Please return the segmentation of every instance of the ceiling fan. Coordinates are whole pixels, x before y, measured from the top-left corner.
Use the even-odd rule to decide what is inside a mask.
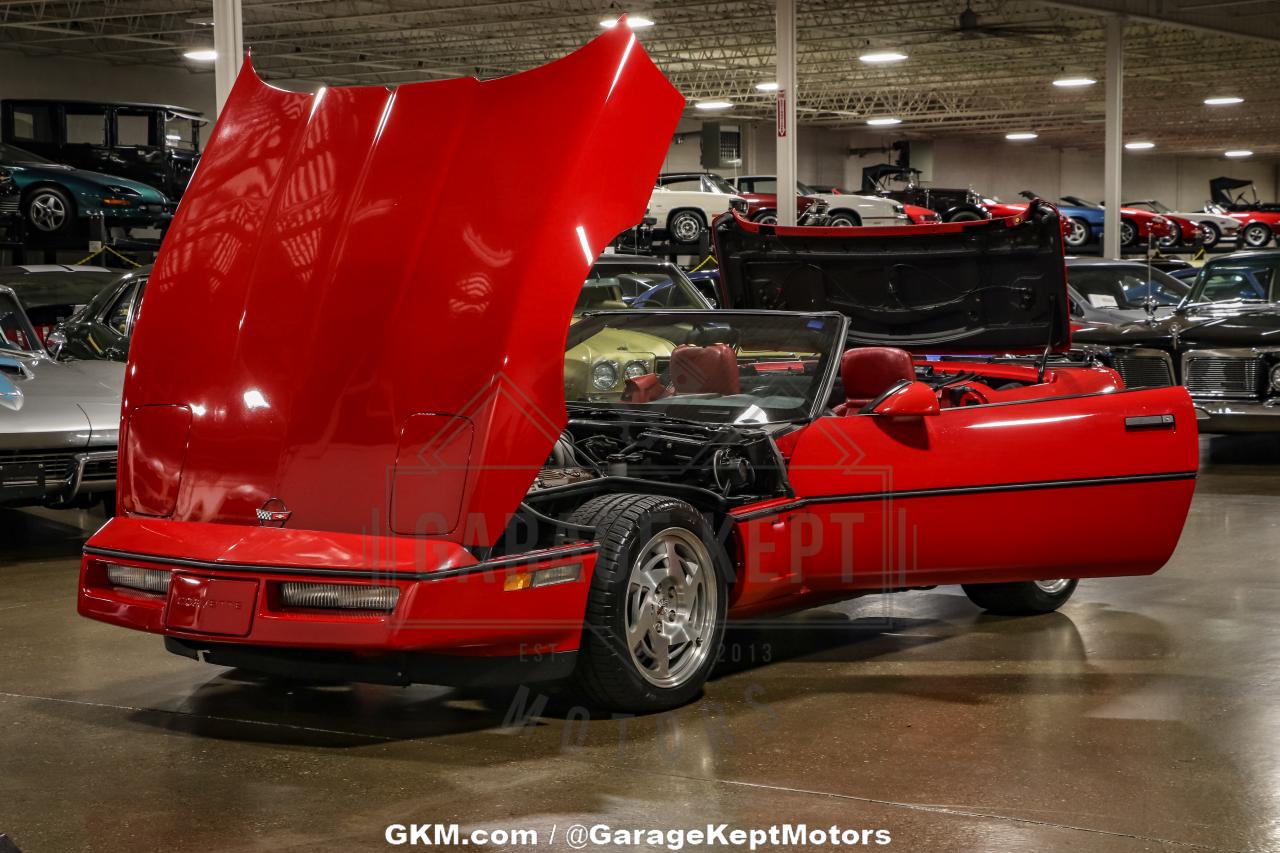
[[[1064,35],[1070,32],[1070,28],[1056,25],[1016,24],[984,24],[979,14],[972,9],[971,0],[966,0],[965,9],[959,14],[957,26],[945,31],[957,34],[965,38],[1034,38],[1040,36]]]

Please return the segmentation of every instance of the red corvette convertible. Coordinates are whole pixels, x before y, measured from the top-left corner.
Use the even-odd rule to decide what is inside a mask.
[[[1195,419],[1183,388],[1124,391],[1113,371],[1041,358],[1069,344],[1060,226],[1052,210],[1025,219],[906,228],[786,229],[731,220],[719,238],[727,310],[608,310],[571,319],[586,271],[608,238],[641,216],[683,102],[622,26],[564,59],[514,77],[292,93],[268,87],[246,68],[229,99],[154,270],[135,325],[123,405],[118,513],[85,546],[77,608],[83,616],[163,636],[168,650],[207,662],[293,676],[443,684],[573,676],[595,703],[631,711],[671,707],[694,697],[717,659],[726,621],[875,592],[960,583],[978,605],[1003,613],[1043,613],[1063,604],[1081,577],[1154,573],[1171,555],[1192,495],[1197,464]],[[504,139],[512,123],[531,131],[503,157],[524,157],[559,194],[535,220],[472,205],[469,178],[494,155],[474,139]],[[914,359],[904,347],[920,352],[1023,352],[1033,358]]]

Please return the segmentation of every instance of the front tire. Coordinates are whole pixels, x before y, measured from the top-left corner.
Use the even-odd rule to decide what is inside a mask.
[[[668,232],[674,242],[685,244],[694,244],[698,242],[707,228],[707,224],[701,213],[693,210],[681,210],[673,213],[670,217],[668,223]]]
[[[575,679],[588,698],[601,707],[624,712],[653,712],[677,707],[697,697],[716,659],[724,632],[728,595],[728,562],[707,521],[688,503],[664,496],[623,494],[598,497],[581,506],[569,519],[570,523],[594,527],[600,547],[592,579]]]
[[[1069,221],[1065,241],[1069,248],[1077,249],[1087,245],[1090,240],[1091,230],[1088,222],[1081,217],[1071,217]]]
[[[1049,580],[990,584],[968,584],[962,586],[964,592],[974,604],[990,612],[1002,615],[1031,615],[1053,612],[1062,606],[1072,595],[1078,584],[1078,579],[1057,579]]]
[[[27,196],[23,208],[24,215],[29,228],[49,238],[62,238],[70,235],[75,225],[75,207],[69,195],[58,187],[45,187],[36,188]]]
[[[830,227],[856,227],[862,225],[861,218],[856,212],[844,209],[840,209],[832,212],[829,216],[827,224]]]
[[[1245,245],[1251,248],[1262,248],[1268,245],[1272,237],[1272,233],[1270,227],[1264,223],[1255,222],[1245,228],[1243,234],[1243,241]]]
[[[949,222],[960,222],[981,221],[985,218],[976,211],[968,209],[963,209],[953,213],[944,221]]]
[[[772,210],[764,210],[755,215],[752,221],[759,224],[774,225],[778,225],[778,217],[776,211]]]
[[[1157,245],[1162,248],[1172,248],[1178,245],[1182,240],[1182,235],[1180,225],[1170,222],[1170,234],[1157,240]]]
[[[1133,223],[1128,220],[1122,220],[1120,228],[1120,244],[1124,247],[1130,247],[1136,244],[1138,239],[1138,229]]]

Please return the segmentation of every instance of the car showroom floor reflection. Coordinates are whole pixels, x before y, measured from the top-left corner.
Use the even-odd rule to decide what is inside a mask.
[[[901,849],[949,851],[1026,850],[1270,850],[1280,846],[1278,717],[1280,633],[1271,615],[1280,604],[1276,570],[1279,443],[1267,436],[1202,439],[1204,469],[1185,533],[1173,561],[1154,577],[1086,581],[1063,611],[1028,620],[984,616],[954,588],[860,600],[730,632],[720,669],[700,701],[670,714],[592,719],[562,696],[463,693],[432,687],[293,686],[165,655],[156,636],[118,632],[74,615],[78,547],[98,520],[69,513],[0,511],[0,756],[0,826],[26,850],[303,850],[336,843],[343,849],[380,849],[388,823],[437,822],[536,828],[598,823],[619,827],[693,827],[710,820],[744,828],[786,822],[890,829]],[[524,727],[509,724],[522,711],[538,711]]]

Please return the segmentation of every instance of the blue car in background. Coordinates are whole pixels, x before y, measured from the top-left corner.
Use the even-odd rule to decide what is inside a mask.
[[[1059,200],[1055,205],[1066,223],[1065,242],[1068,248],[1073,250],[1081,248],[1091,243],[1101,241],[1104,228],[1105,211],[1101,207],[1075,205],[1065,200]],[[1024,191],[1019,194],[1029,200],[1040,197],[1029,191]]]
[[[82,246],[86,240],[88,219],[91,214],[101,215],[112,236],[159,238],[171,219],[175,205],[157,189],[136,181],[58,164],[9,144],[0,143],[0,171],[7,174],[19,193],[18,207],[21,217],[25,220],[27,241],[47,246]],[[143,229],[154,231],[150,234],[133,233]]]

